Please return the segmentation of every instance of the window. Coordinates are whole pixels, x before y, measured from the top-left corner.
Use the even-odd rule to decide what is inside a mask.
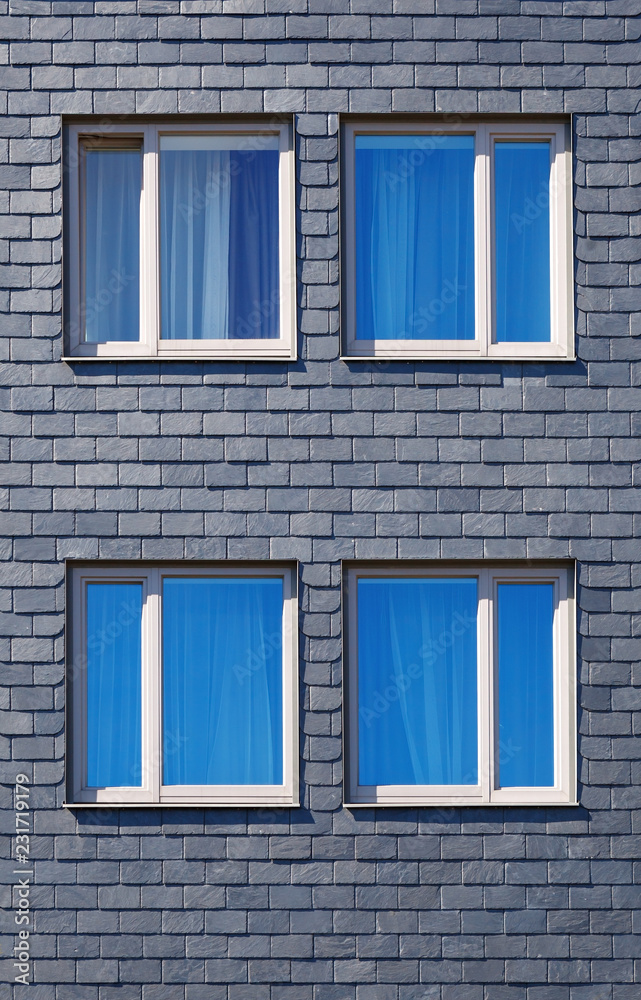
[[[575,682],[573,569],[559,564],[535,566],[405,564],[351,567],[347,570],[348,628],[346,651],[346,730],[347,798],[351,804],[408,805],[504,805],[566,804],[575,802]]]
[[[294,569],[281,566],[194,566],[122,565],[73,566],[70,577],[72,624],[68,672],[71,740],[67,742],[71,755],[68,794],[73,804],[138,805],[151,804],[174,805],[296,805],[298,800],[296,577]]]
[[[568,127],[562,124],[507,123],[499,124],[469,121],[459,126],[398,123],[382,126],[365,122],[344,127],[344,353],[350,357],[566,359],[573,356],[571,225],[571,167]]]
[[[67,335],[70,354],[81,357],[215,357],[228,358],[295,357],[295,261],[291,127],[284,124],[222,124],[214,125],[119,125],[114,132],[74,125],[68,127],[68,217]]]

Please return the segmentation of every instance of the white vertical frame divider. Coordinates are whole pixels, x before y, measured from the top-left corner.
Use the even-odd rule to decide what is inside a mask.
[[[161,659],[162,643],[161,569],[156,566],[149,566],[149,591],[146,626],[148,644],[146,657],[143,658],[143,675],[146,679],[148,695],[147,703],[143,712],[143,726],[146,714],[148,729],[148,737],[145,744],[147,753],[143,767],[147,769],[149,783],[154,801],[161,801],[162,769],[162,665]]]
[[[489,279],[489,264],[492,253],[491,233],[492,229],[492,206],[490,194],[491,161],[489,140],[487,128],[480,123],[475,138],[475,216],[474,221],[475,243],[475,252],[476,348],[475,357],[480,357],[487,353],[487,341],[491,323],[492,307],[492,286]]]
[[[71,739],[67,746],[68,776],[67,805],[120,807],[147,805],[178,806],[259,806],[290,807],[299,805],[298,684],[298,615],[297,576],[295,567],[283,564],[227,565],[149,564],[139,566],[87,565],[72,566],[69,592],[71,599],[69,658],[67,673],[67,690],[70,701]],[[165,578],[205,576],[261,578],[266,577],[283,579],[282,649],[283,733],[283,784],[251,786],[199,785],[164,786],[162,772],[162,585]],[[142,785],[137,787],[88,788],[86,772],[87,723],[86,684],[86,584],[102,582],[140,582],[143,588],[141,636]]]
[[[495,123],[471,119],[456,125],[421,121],[347,123],[343,130],[343,220],[342,231],[343,357],[351,358],[441,359],[490,358],[520,360],[568,360],[574,357],[573,271],[572,264],[572,180],[569,124],[530,120]],[[430,136],[473,135],[475,140],[474,202],[475,228],[475,304],[476,336],[474,341],[438,340],[356,340],[355,141],[357,135],[404,134]],[[542,343],[497,343],[494,331],[494,148],[501,141],[549,141],[551,153],[550,178],[550,227],[551,341]]]
[[[478,666],[479,760],[478,764],[481,789],[481,801],[489,803],[494,785],[494,758],[492,752],[494,719],[492,709],[492,680],[486,667],[484,651],[488,649],[492,641],[492,631],[491,618],[492,608],[490,582],[487,569],[481,569],[478,573],[478,629],[477,652]]]
[[[140,225],[141,237],[140,260],[140,299],[141,307],[140,338],[146,355],[153,356],[157,354],[157,347],[159,332],[159,292],[158,243],[159,230],[158,219],[158,130],[155,126],[145,125],[143,131],[144,139],[143,174],[143,196],[141,200],[141,218]],[[108,350],[111,345],[99,345]]]
[[[345,801],[349,808],[371,806],[433,806],[488,805],[493,806],[576,805],[576,677],[574,567],[566,564],[515,566],[446,563],[400,564],[349,564],[345,569],[346,599],[344,626],[345,640],[344,744],[345,748]],[[478,587],[477,643],[479,782],[478,786],[361,786],[358,782],[358,639],[357,632],[358,598],[358,579],[364,577],[395,578],[408,576],[429,578],[442,577],[476,578]],[[500,582],[552,583],[555,591],[553,634],[555,786],[547,788],[501,788],[498,761],[498,738],[496,728],[498,717],[498,656],[496,640],[497,589]]]
[[[68,168],[67,244],[65,250],[68,297],[65,312],[65,328],[68,358],[108,358],[124,360],[133,357],[155,360],[176,358],[269,359],[296,359],[297,353],[296,251],[295,224],[295,170],[293,124],[264,122],[249,119],[242,122],[194,122],[186,126],[162,120],[155,124],[118,124],[117,129],[106,129],[90,123],[69,125],[67,150]],[[280,337],[276,339],[207,339],[162,342],[160,338],[159,143],[161,135],[192,135],[277,136],[279,145],[279,225]],[[140,215],[140,340],[136,342],[114,341],[103,343],[85,343],[82,338],[81,277],[82,230],[81,149],[84,140],[100,138],[115,147],[119,138],[140,138],[142,150],[142,185]]]

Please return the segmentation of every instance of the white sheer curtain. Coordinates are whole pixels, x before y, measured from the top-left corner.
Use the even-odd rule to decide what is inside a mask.
[[[135,341],[139,339],[139,234],[141,179],[141,149],[120,150],[86,150],[84,166],[85,197],[84,202],[84,227],[82,311],[84,315],[84,338],[86,342]]]
[[[409,319],[416,306],[418,204],[416,171],[405,179],[400,189],[391,186],[388,179],[397,165],[397,151],[380,150],[374,154],[375,163],[373,174],[371,239],[369,249],[369,264],[371,276],[373,335],[375,339],[401,338],[409,336]]]
[[[396,580],[359,580],[359,771],[361,784],[476,784],[478,774],[477,729],[476,584],[473,579]]]
[[[142,591],[141,584],[106,583],[90,583],[86,590],[87,640],[87,782],[89,787],[141,786],[141,635]]]
[[[282,780],[282,582],[277,580],[257,580],[199,578],[165,580],[163,590],[163,701],[164,783],[169,784],[279,784]]]
[[[161,311],[163,339],[226,339],[229,335],[230,193],[231,189],[230,152],[226,150],[172,148],[161,151],[161,192],[160,196],[161,228]]]
[[[473,198],[474,146],[472,137],[442,137],[431,147],[418,137],[357,136],[356,157],[357,338],[362,339],[474,339],[474,235]]]

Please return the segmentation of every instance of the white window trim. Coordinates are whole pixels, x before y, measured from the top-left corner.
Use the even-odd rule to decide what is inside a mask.
[[[71,606],[68,630],[67,692],[68,696],[67,775],[67,806],[130,807],[148,805],[177,806],[255,806],[294,807],[299,805],[298,705],[298,629],[297,571],[293,566],[281,564],[140,564],[115,565],[85,564],[70,567],[68,594]],[[176,577],[267,577],[283,579],[283,785],[204,785],[162,786],[162,681],[161,596],[163,578]],[[86,787],[86,584],[101,582],[140,582],[143,588],[142,635],[142,787]]]
[[[68,358],[127,360],[131,358],[164,359],[209,358],[232,360],[255,359],[295,359],[297,355],[295,210],[293,126],[285,123],[269,123],[249,120],[242,123],[195,123],[180,126],[171,121],[152,124],[119,124],[117,129],[109,130],[89,124],[68,125],[68,156],[69,160],[67,244],[65,248],[68,265],[68,316],[65,324]],[[159,170],[159,140],[161,135],[191,135],[195,134],[276,135],[279,140],[279,265],[280,287],[280,338],[271,340],[259,339],[161,341],[160,336],[160,267],[158,182]],[[143,166],[140,225],[140,338],[138,342],[115,341],[94,344],[82,341],[81,276],[82,221],[80,171],[82,162],[81,147],[83,140],[101,135],[110,140],[139,138],[141,142]]]
[[[350,808],[378,806],[504,806],[577,805],[575,600],[574,565],[556,563],[519,565],[444,563],[364,564],[347,566],[344,576],[345,594],[344,707],[345,804]],[[478,584],[478,736],[479,784],[475,786],[399,785],[362,786],[358,784],[358,643],[357,638],[358,578],[439,577],[476,577]],[[506,581],[553,583],[555,589],[554,638],[554,702],[555,786],[548,788],[499,788],[496,763],[499,752],[494,724],[498,713],[498,657],[494,642],[497,586]]]
[[[440,359],[569,360],[575,357],[574,336],[572,237],[572,174],[569,125],[530,122],[490,123],[472,120],[459,125],[417,122],[373,123],[351,123],[344,126],[344,141],[342,262],[343,282],[343,358],[368,360],[374,357],[401,360]],[[475,340],[356,340],[355,149],[356,135],[383,135],[395,133],[418,135],[473,135],[475,140],[474,203],[475,240]],[[547,343],[496,343],[494,337],[493,276],[494,208],[493,200],[494,150],[497,141],[521,139],[528,141],[549,140],[551,145],[550,210],[551,341]]]

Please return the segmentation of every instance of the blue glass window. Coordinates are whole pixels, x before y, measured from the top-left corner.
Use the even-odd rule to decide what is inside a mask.
[[[279,154],[277,136],[168,136],[160,137],[160,240],[161,338],[165,340],[275,339],[279,337]]]
[[[120,786],[141,787],[141,639],[142,587],[140,583],[88,583],[86,590],[86,616],[87,702],[86,706],[87,754],[87,786],[93,788]]]
[[[540,142],[497,142],[494,149],[495,205],[495,256],[496,342],[549,342],[551,338],[550,297],[550,141]]]
[[[242,578],[200,577],[196,578],[165,578],[163,585],[162,614],[163,640],[163,741],[164,781],[165,785],[206,784],[240,785],[281,784],[283,780],[283,717],[282,646],[283,582],[281,578]]]
[[[477,581],[473,578],[359,578],[358,583],[358,695],[359,785],[475,785],[478,781],[477,688]]]
[[[396,134],[392,135],[356,135],[355,146],[356,331],[356,340],[474,340],[475,334],[474,247],[474,136]]]
[[[526,786],[550,787],[554,785],[554,735],[553,644],[554,588],[553,583],[499,583],[498,588],[499,765],[500,786],[504,788]]]
[[[139,276],[140,204],[142,180],[142,148],[106,149],[86,148],[84,152],[84,251],[82,261],[83,283],[80,321],[85,342],[139,341]]]

